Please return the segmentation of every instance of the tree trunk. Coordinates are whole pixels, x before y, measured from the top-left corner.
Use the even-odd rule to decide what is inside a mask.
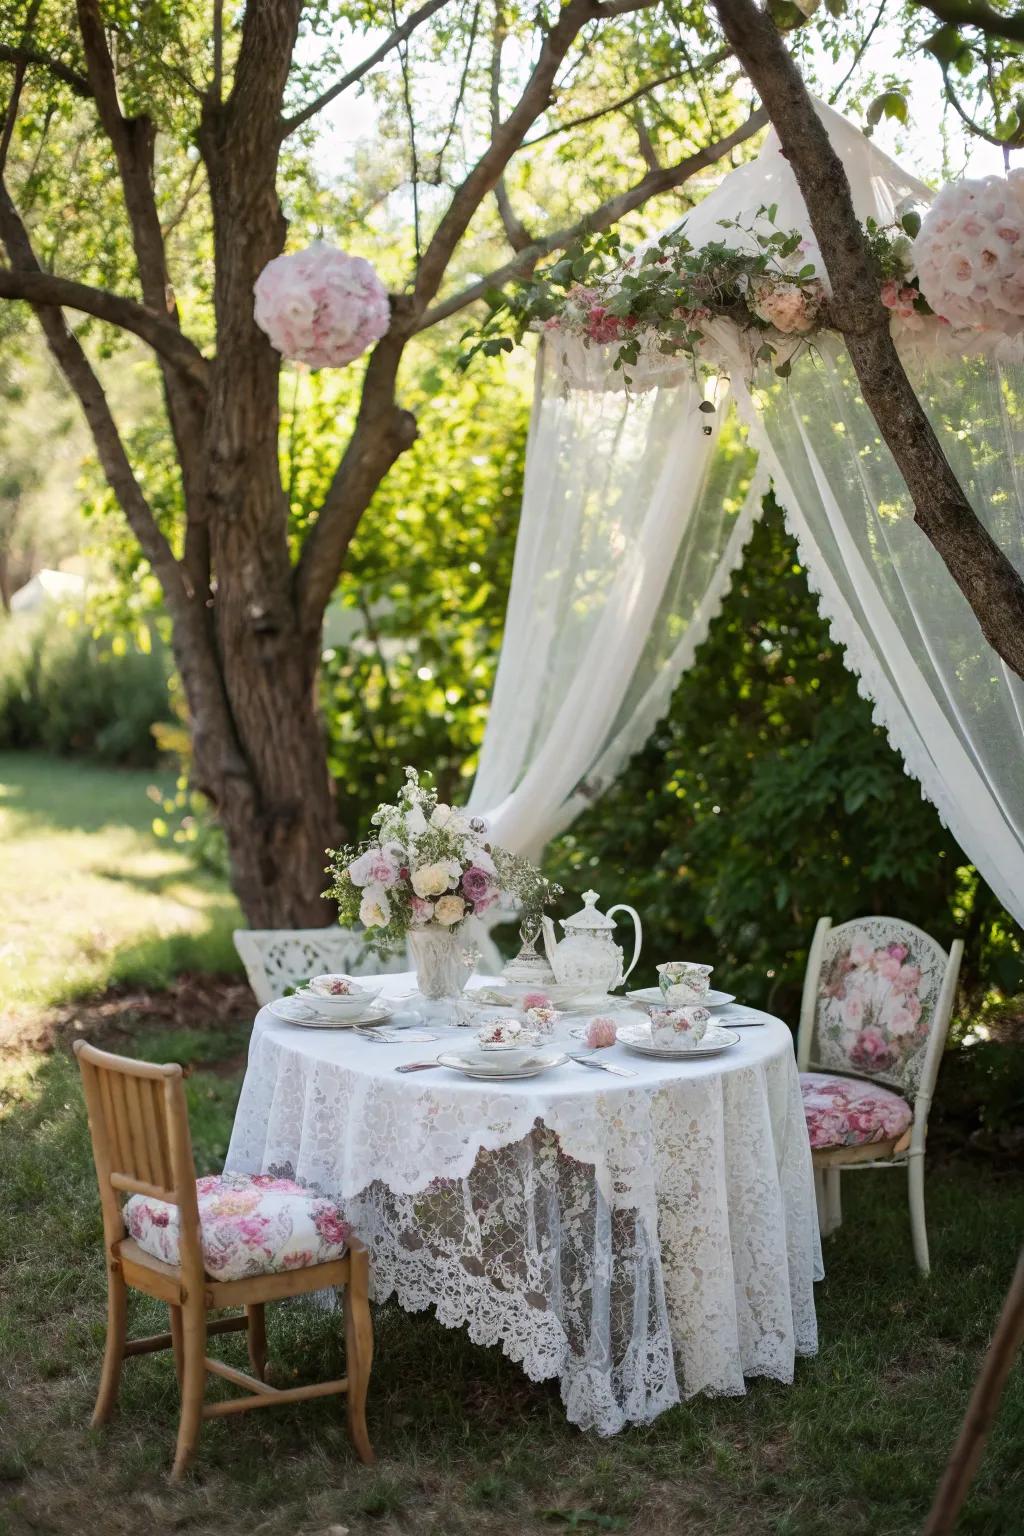
[[[951,469],[927,417],[907,377],[890,335],[888,313],[882,306],[863,230],[857,220],[847,177],[798,70],[770,16],[751,0],[714,0],[724,33],[765,106],[799,185],[832,287],[831,316],[845,338],[864,398],[910,491],[916,522],[931,541],[974,612],[986,640],[1018,676],[1024,677],[1024,580],[978,518]]]

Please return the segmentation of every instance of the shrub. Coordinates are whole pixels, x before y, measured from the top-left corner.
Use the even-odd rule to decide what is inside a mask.
[[[148,766],[158,759],[152,726],[169,716],[167,656],[159,644],[145,650],[121,637],[97,639],[82,622],[51,612],[39,618],[7,620],[0,630],[0,748],[43,750],[63,755],[82,754],[112,763]]]

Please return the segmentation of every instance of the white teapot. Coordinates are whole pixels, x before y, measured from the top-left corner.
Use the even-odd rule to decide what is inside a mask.
[[[549,917],[543,916],[543,924],[546,955],[557,982],[562,985],[578,986],[602,995],[623,983],[635,966],[641,949],[642,931],[639,916],[633,908],[624,904],[613,906],[606,915],[597,910],[598,893],[591,890],[583,893],[584,909],[561,922],[566,936],[557,943],[554,925]],[[634,922],[635,940],[633,955],[628,968],[623,972],[623,951],[613,940],[614,923],[613,914],[620,910],[629,914]]]

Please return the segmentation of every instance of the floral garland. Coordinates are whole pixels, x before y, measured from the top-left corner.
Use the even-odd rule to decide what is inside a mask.
[[[528,330],[576,337],[586,346],[618,344],[612,367],[627,379],[643,355],[682,356],[696,366],[715,367],[714,350],[707,333],[709,321],[726,318],[749,336],[752,357],[771,364],[779,377],[788,377],[796,354],[820,331],[831,327],[827,291],[815,265],[813,248],[798,231],[776,228],[776,205],[757,210],[758,227],[749,228],[736,221],[722,221],[722,229],[742,231],[744,241],[733,246],[724,238],[696,248],[687,239],[684,226],[636,252],[624,254],[615,232],[581,241],[556,263],[509,291],[485,294],[490,313],[479,329],[464,336],[473,342],[462,359],[464,366],[478,352],[488,356],[509,350]],[[899,328],[915,329],[934,313],[914,274],[911,239],[921,228],[920,216],[910,213],[897,225],[883,227],[868,219],[865,230],[882,300]]]

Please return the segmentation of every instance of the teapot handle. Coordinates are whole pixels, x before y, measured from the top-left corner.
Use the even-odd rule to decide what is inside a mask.
[[[615,985],[623,985],[635,966],[639,957],[642,941],[642,928],[638,914],[631,906],[624,904],[618,904],[607,910],[606,915],[610,918],[618,911],[626,911],[634,921],[635,939],[633,955],[629,965],[621,975]]]

